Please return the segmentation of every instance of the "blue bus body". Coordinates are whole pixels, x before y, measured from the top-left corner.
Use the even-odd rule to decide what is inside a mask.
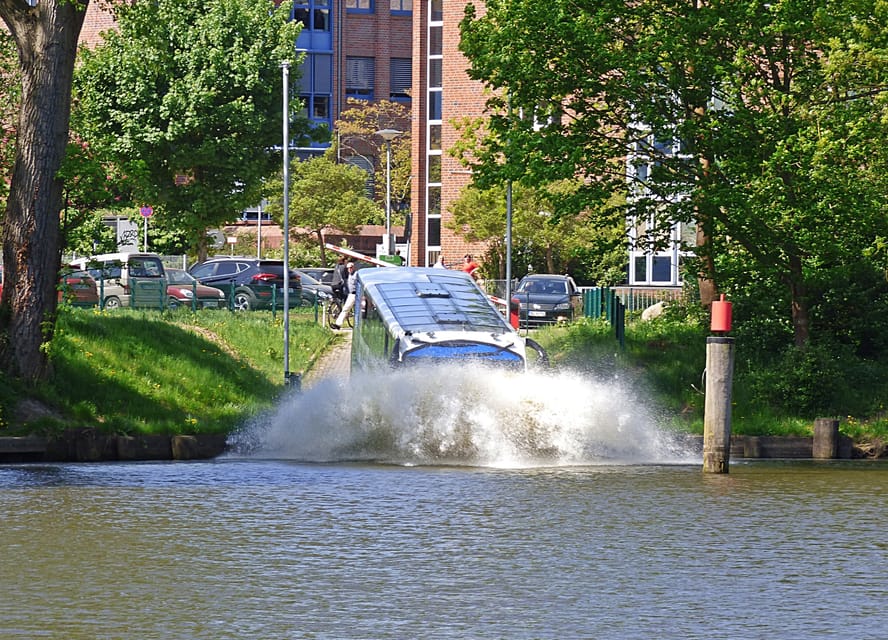
[[[365,370],[379,367],[461,362],[485,363],[523,371],[527,367],[526,349],[528,341],[517,333],[468,274],[460,271],[432,268],[393,267],[359,270],[357,277],[356,309],[352,345],[352,370]],[[545,357],[535,343],[531,346]]]

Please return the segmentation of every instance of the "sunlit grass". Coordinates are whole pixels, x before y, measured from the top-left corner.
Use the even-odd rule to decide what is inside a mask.
[[[690,433],[703,433],[704,402],[707,331],[692,322],[664,318],[651,322],[633,322],[626,325],[625,349],[620,348],[613,330],[606,321],[581,320],[569,326],[547,328],[534,332],[533,337],[553,354],[552,360],[556,367],[569,367],[595,375],[618,377],[639,389],[639,398],[653,398],[667,427]],[[819,417],[839,417],[842,432],[857,440],[888,440],[888,412],[875,406],[870,416],[819,416],[795,415],[781,406],[770,406],[757,399],[753,387],[756,382],[754,376],[744,375],[745,370],[762,365],[736,364],[732,390],[732,433],[739,435],[812,436],[814,418]],[[886,395],[876,379],[868,391],[875,399]],[[743,359],[742,344],[737,344],[737,360]]]
[[[255,413],[269,409],[283,390],[283,314],[267,312],[236,313],[220,310],[158,312],[121,309],[110,312],[66,308],[61,311],[55,338],[51,345],[52,379],[32,393],[60,415],[40,420],[43,429],[94,427],[121,433],[226,433]],[[300,373],[310,366],[311,360],[335,338],[330,332],[315,323],[309,309],[290,314],[290,371]]]

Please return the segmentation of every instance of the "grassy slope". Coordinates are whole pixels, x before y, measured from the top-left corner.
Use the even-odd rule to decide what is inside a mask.
[[[270,408],[284,389],[282,358],[282,316],[263,311],[237,315],[226,311],[145,312],[124,310],[109,312],[63,308],[51,352],[55,378],[36,389],[25,389],[0,378],[0,436],[76,427],[97,427],[122,433],[227,433],[252,415]],[[632,323],[627,327],[626,348],[621,350],[605,321],[580,321],[571,326],[540,330],[533,335],[549,352],[556,367],[567,366],[598,375],[622,377],[654,397],[679,430],[702,433],[703,403],[702,391],[706,333],[702,329],[679,323]],[[732,432],[750,435],[809,435],[814,416],[792,416],[752,401],[742,375],[735,375]],[[290,371],[303,372],[337,338],[315,322],[312,310],[301,310],[290,318]],[[860,440],[888,439],[888,419],[842,416],[842,431]],[[37,399],[55,414],[31,419],[27,425],[16,424],[13,408],[22,396]]]
[[[283,390],[283,352],[282,315],[268,312],[233,314],[227,311],[200,311],[157,312],[121,310],[110,312],[63,308],[51,350],[54,379],[34,390],[0,383],[0,435],[88,426],[124,433],[178,433],[227,432],[251,415],[269,408]],[[315,323],[311,310],[301,310],[290,318],[290,371],[303,372],[335,338],[329,331]],[[14,425],[13,405],[23,395],[36,399],[54,414],[31,420],[28,425]]]
[[[625,348],[621,350],[611,329],[605,321],[580,321],[568,327],[557,327],[538,332],[534,337],[554,355],[555,366],[569,366],[600,375],[618,374],[645,388],[662,407],[664,415],[671,415],[676,429],[693,433],[703,433],[704,390],[707,332],[697,326],[675,322],[634,322],[627,325]],[[769,407],[757,400],[749,387],[750,381],[735,362],[733,393],[732,432],[739,435],[811,435],[815,416],[801,416],[790,414],[778,407]],[[888,440],[888,420],[882,416],[841,416],[841,431],[859,441]],[[872,394],[877,395],[884,390],[873,389]]]

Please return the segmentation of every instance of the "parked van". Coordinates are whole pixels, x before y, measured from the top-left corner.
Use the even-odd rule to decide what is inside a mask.
[[[165,271],[160,256],[149,253],[111,253],[78,259],[71,263],[89,271],[96,281],[100,295],[102,308],[113,309],[123,306],[161,309],[165,307],[167,298],[167,281]]]

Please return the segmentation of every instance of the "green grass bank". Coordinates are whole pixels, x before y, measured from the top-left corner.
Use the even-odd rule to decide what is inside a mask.
[[[283,383],[282,313],[265,312],[237,313],[208,310],[195,312],[185,309],[163,312],[128,310],[109,312],[62,307],[50,354],[54,373],[50,380],[33,388],[0,377],[0,436],[49,435],[71,429],[88,428],[116,434],[226,434],[251,417],[270,409],[286,388]],[[691,321],[632,322],[627,327],[625,348],[620,348],[606,322],[582,320],[571,325],[538,330],[533,336],[548,350],[554,367],[568,367],[602,378],[617,376],[658,406],[659,411],[676,431],[702,434],[706,331]],[[737,344],[733,394],[732,431],[737,435],[810,436],[815,417],[839,417],[841,432],[878,453],[888,441],[888,417],[880,411],[878,399],[887,395],[882,380],[888,380],[888,369],[861,382],[863,394],[873,398],[871,413],[823,416],[786,410],[792,404],[762,400],[761,385],[781,378],[745,356],[742,343]],[[339,338],[316,321],[314,309],[300,309],[290,316],[290,370],[306,373]]]
[[[15,381],[0,378],[0,435],[51,434],[65,429],[90,428],[121,434],[179,434],[228,433],[249,417],[270,408],[283,391],[283,314],[265,311],[237,314],[224,310],[203,310],[196,313],[186,309],[162,312],[121,309],[111,312],[63,307],[50,349],[53,377],[35,388],[27,388]],[[306,308],[290,314],[290,371],[303,372],[338,338],[315,321],[314,309]]]

